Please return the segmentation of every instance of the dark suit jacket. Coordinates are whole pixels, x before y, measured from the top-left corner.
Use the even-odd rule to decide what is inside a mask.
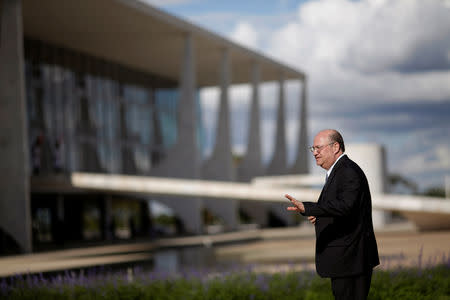
[[[372,223],[372,210],[371,197],[367,180],[361,168],[344,154],[336,163],[322,191],[317,203],[311,202],[303,202],[306,216],[316,216],[316,270],[321,277],[343,277],[361,274],[371,269],[379,263],[378,251]]]

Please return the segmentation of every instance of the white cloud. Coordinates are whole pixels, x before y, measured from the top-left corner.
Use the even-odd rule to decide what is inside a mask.
[[[448,172],[450,168],[449,154],[450,156],[448,145],[435,145],[430,151],[419,153],[408,157],[401,162],[404,167],[402,171],[408,174],[433,173],[431,172]]]
[[[445,134],[441,128],[428,128],[417,130],[413,132],[408,132],[395,134],[386,141],[388,151],[387,155],[389,173],[399,173],[422,186],[438,186],[443,184],[444,176],[450,174],[450,146],[448,142],[450,137],[450,132]]]
[[[230,38],[236,42],[240,44],[244,45],[250,48],[257,48],[259,41],[259,37],[258,33],[249,23],[245,22],[239,22],[233,32],[230,34]]]
[[[300,6],[297,19],[281,27],[272,35],[270,45],[266,52],[287,63],[307,72],[310,84],[309,88],[310,132],[313,133],[325,128],[341,128],[348,141],[375,141],[386,145],[391,171],[413,176],[420,184],[431,184],[433,180],[439,182],[442,175],[449,172],[449,141],[445,140],[436,146],[436,140],[445,135],[446,128],[424,129],[428,133],[418,134],[412,130],[408,131],[408,125],[417,125],[426,118],[418,111],[413,113],[406,107],[411,103],[442,103],[450,101],[450,65],[449,61],[450,43],[450,9],[438,1],[403,0],[393,1],[374,1],[320,0],[309,2]],[[385,109],[377,114],[370,113],[369,107],[389,107],[393,105],[405,105],[405,112]],[[444,113],[436,118],[446,118]],[[389,132],[389,126],[396,132]],[[441,119],[438,126],[444,124]],[[402,128],[403,134],[396,128]]]
[[[358,33],[348,46],[349,51],[347,57],[348,64],[358,70],[372,72],[382,71],[388,69],[394,69],[402,71],[410,71],[434,68],[444,65],[450,66],[446,60],[446,49],[450,49],[450,41],[447,37],[450,33],[450,21],[448,17],[450,10],[444,6],[442,1],[402,0],[404,1],[387,1],[379,4],[368,1],[362,9],[370,12],[365,25]]]
[[[307,3],[299,7],[298,19],[282,27],[273,35],[271,45],[266,52],[290,64],[306,70],[311,79],[311,99],[318,102],[321,110],[332,111],[336,105],[348,104],[363,99],[367,102],[417,101],[419,100],[442,101],[450,98],[450,74],[449,69],[450,65],[446,56],[450,48],[450,25],[449,10],[437,1],[402,0],[396,1],[362,1],[356,2],[345,0],[321,0]]]
[[[300,4],[296,16],[287,18],[284,23],[277,21],[271,28],[262,26],[262,18],[237,16],[228,36],[235,41],[263,52],[268,55],[306,72],[309,78],[309,132],[314,133],[323,128],[342,128],[349,142],[374,141],[386,144],[392,171],[413,174],[418,178],[435,178],[450,170],[448,159],[449,140],[436,144],[436,138],[445,135],[447,123],[441,120],[450,117],[450,113],[439,113],[439,128],[430,129],[433,122],[433,112],[427,117],[418,110],[406,109],[408,105],[421,103],[421,107],[441,105],[450,101],[450,13],[448,2],[435,0],[398,0],[394,1],[380,0],[353,1],[347,0],[317,0]],[[261,87],[262,151],[266,160],[270,158],[273,148],[278,89],[275,83]],[[287,107],[287,139],[291,153],[296,144],[297,123],[291,122],[292,108]],[[238,95],[232,104],[237,108],[248,109],[248,102]],[[370,108],[391,107],[397,107],[396,112],[385,109],[376,114],[370,112]],[[298,91],[289,86],[286,93],[288,97],[298,97]],[[423,129],[419,128],[423,121],[428,124]],[[418,125],[413,129],[408,130],[408,125]],[[403,135],[396,128],[404,128]],[[389,126],[396,131],[389,133]],[[377,131],[378,127],[383,127],[382,131]],[[406,111],[400,110],[403,104]],[[419,129],[422,133],[416,134]]]

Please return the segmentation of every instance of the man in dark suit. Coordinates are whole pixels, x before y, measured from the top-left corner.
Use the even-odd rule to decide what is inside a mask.
[[[316,164],[327,170],[327,178],[317,203],[311,202],[301,202],[289,195],[285,195],[294,206],[288,207],[288,210],[299,212],[308,217],[311,223],[315,225],[316,237],[316,271],[322,277],[329,277],[335,299],[366,299],[369,292],[373,268],[379,264],[377,245],[373,229],[371,197],[367,180],[361,168],[344,154],[345,148],[343,138],[338,131],[329,129],[319,132],[314,139],[314,144],[310,149],[316,159]]]

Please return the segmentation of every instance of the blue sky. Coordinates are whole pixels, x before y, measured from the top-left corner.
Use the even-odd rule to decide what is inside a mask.
[[[146,0],[160,8],[294,67],[306,71],[309,77],[309,133],[311,141],[316,132],[324,128],[337,128],[342,132],[347,143],[372,142],[383,144],[387,151],[388,172],[400,174],[418,183],[422,189],[431,186],[444,186],[444,175],[450,175],[450,17],[450,0],[398,0],[394,1],[380,0],[351,1],[347,0],[324,0],[306,1],[284,0],[262,1]],[[235,89],[231,103],[234,120],[233,141],[236,149],[245,147],[245,123],[241,117],[248,108],[248,89],[241,87]],[[273,132],[274,119],[269,112],[263,115],[263,124],[269,137],[263,137],[263,155],[269,160],[273,147],[270,136]],[[288,118],[287,131],[290,159],[295,152],[296,127],[293,114],[292,120]],[[287,86],[288,101],[286,111],[295,111],[298,88],[294,83]],[[262,112],[274,110],[273,102],[262,100]],[[204,106],[206,111],[214,112],[217,101],[208,101]],[[274,94],[277,87],[268,85],[263,94]],[[214,119],[205,120],[210,132],[214,125]],[[311,170],[316,173],[318,168],[311,164]]]
[[[192,1],[167,1],[160,1],[160,5],[173,13],[188,16],[189,14],[194,15],[200,12],[212,13],[215,12],[221,13],[226,12],[236,13],[237,12],[245,14],[261,15],[283,12],[291,10],[295,10],[302,1],[284,0],[286,1],[263,1],[259,0],[237,1],[222,1],[194,0]]]

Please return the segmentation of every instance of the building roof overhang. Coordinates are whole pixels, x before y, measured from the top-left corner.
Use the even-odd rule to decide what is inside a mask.
[[[183,54],[185,35],[191,33],[194,40],[197,82],[198,86],[211,86],[219,84],[219,68],[222,57],[222,50],[228,48],[230,52],[232,73],[231,78],[233,84],[246,83],[251,82],[251,71],[254,61],[261,65],[261,81],[270,81],[279,80],[281,73],[285,79],[302,79],[306,76],[301,72],[261,54],[246,48],[209,31],[151,6],[138,0],[79,0],[75,1],[57,0],[24,0],[23,5],[23,28],[25,36],[41,40],[124,65],[145,72],[156,74],[175,81],[179,80]]]

